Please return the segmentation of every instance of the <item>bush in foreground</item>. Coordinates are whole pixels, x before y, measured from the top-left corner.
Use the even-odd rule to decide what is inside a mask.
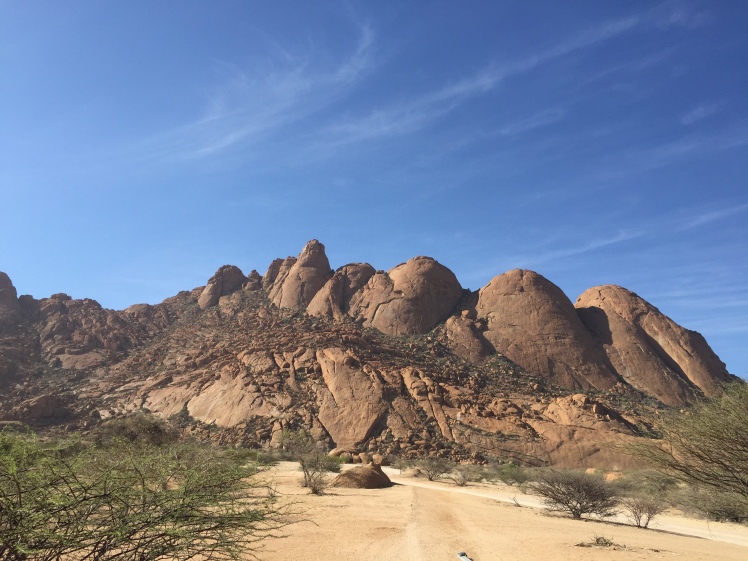
[[[703,490],[703,495],[708,499],[701,510],[710,515],[738,521],[748,520],[748,383],[736,382],[726,387],[724,394],[699,404],[684,412],[665,415],[658,428],[663,434],[662,440],[653,440],[639,443],[628,448],[630,452],[646,460],[657,470]]]
[[[60,559],[89,559],[93,561],[141,561],[209,559],[222,560],[237,559],[252,552],[260,541],[290,521],[262,484],[253,480],[254,468],[212,448],[167,442],[159,446],[122,440],[108,441],[105,448],[84,444],[80,440],[70,439],[48,446],[33,435],[3,431],[0,435],[0,559],[11,561],[56,561]]]

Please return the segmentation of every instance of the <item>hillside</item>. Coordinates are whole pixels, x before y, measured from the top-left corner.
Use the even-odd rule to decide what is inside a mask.
[[[108,417],[144,409],[164,417],[179,416],[186,431],[214,441],[255,446],[276,444],[283,429],[305,427],[330,447],[355,453],[366,451],[408,456],[440,455],[463,459],[511,458],[532,465],[624,467],[632,461],[609,446],[647,434],[655,411],[665,405],[685,406],[701,395],[714,395],[731,376],[701,336],[678,325],[635,294],[615,285],[590,288],[573,305],[558,287],[533,271],[513,270],[498,276],[477,292],[464,291],[452,271],[429,257],[416,257],[384,273],[365,263],[349,264],[332,271],[322,244],[312,239],[298,256],[273,261],[263,276],[228,265],[220,268],[205,286],[179,293],[157,305],[138,304],[121,311],[107,310],[91,299],[75,300],[61,293],[41,300],[18,295],[8,276],[0,272],[0,419],[39,426],[84,429]]]

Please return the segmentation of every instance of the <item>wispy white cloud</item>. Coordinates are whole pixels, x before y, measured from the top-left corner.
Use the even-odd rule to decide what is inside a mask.
[[[517,120],[502,127],[498,132],[502,135],[513,135],[520,134],[555,123],[563,119],[566,115],[566,110],[562,108],[555,108],[542,111],[524,119]]]
[[[521,249],[518,253],[503,256],[499,259],[490,261],[479,268],[463,272],[461,278],[469,282],[483,282],[501,272],[513,268],[536,268],[541,265],[548,265],[574,256],[578,256],[594,252],[603,248],[623,243],[646,235],[646,231],[619,231],[616,235],[595,238],[584,242],[564,240],[557,236]]]
[[[613,236],[594,239],[582,244],[542,251],[536,254],[532,254],[521,256],[514,259],[523,266],[536,265],[564,258],[588,253],[599,249],[605,247],[621,243],[643,236],[645,232],[637,231],[631,232],[621,231]]]
[[[604,167],[596,172],[599,180],[604,182],[650,171],[680,163],[687,159],[700,158],[714,153],[748,145],[748,123],[744,122],[733,125],[730,129],[713,134],[692,134],[656,146],[644,147],[635,146],[610,158],[603,163]]]
[[[420,129],[437,118],[451,111],[468,99],[486,93],[495,87],[502,77],[495,68],[489,67],[471,77],[466,78],[409,100],[395,103],[385,107],[372,110],[369,114],[363,117],[357,117],[332,125],[327,131],[333,142],[355,142],[375,137],[406,134]]]
[[[535,54],[504,64],[492,64],[476,74],[436,90],[414,96],[407,100],[384,105],[371,110],[365,115],[355,116],[331,126],[328,131],[332,144],[355,142],[376,138],[407,134],[419,131],[459,107],[472,98],[491,92],[502,82],[511,76],[523,74],[577,51],[594,47],[640,27],[691,26],[704,20],[703,14],[698,16],[681,5],[663,5],[644,13],[604,23],[581,32]],[[514,134],[542,126],[563,118],[562,110],[549,110],[545,115],[541,114],[515,126],[508,125],[502,134]],[[641,59],[633,66],[640,68],[658,64],[670,56],[671,51],[664,51]]]
[[[720,110],[722,104],[714,102],[709,103],[702,103],[694,107],[682,115],[679,120],[682,125],[687,126],[691,125],[699,121],[715,114]]]
[[[731,216],[747,212],[748,210],[748,204],[743,204],[741,205],[735,206],[712,210],[711,211],[701,212],[682,223],[678,228],[679,232],[706,225]]]
[[[492,91],[503,81],[512,76],[528,72],[540,66],[578,50],[591,47],[633,29],[644,21],[639,17],[631,17],[607,23],[585,31],[536,54],[502,65],[490,64],[478,73],[437,89],[417,95],[405,101],[400,101],[371,110],[368,114],[351,118],[333,125],[327,130],[335,143],[356,142],[373,138],[407,134],[420,130],[439,118],[449,113],[471,99]],[[551,110],[544,115],[536,116],[537,121],[518,125],[515,131],[508,127],[505,135],[531,129],[561,118],[560,110]]]
[[[347,92],[346,88],[357,82],[371,68],[375,34],[369,26],[363,26],[356,49],[337,65],[327,69],[316,68],[308,56],[296,57],[284,50],[281,62],[249,69],[218,61],[214,64],[221,80],[208,98],[203,115],[192,122],[149,138],[142,147],[150,158],[180,160],[201,159],[221,152],[239,143],[256,139],[289,123],[305,117],[332,103]]]

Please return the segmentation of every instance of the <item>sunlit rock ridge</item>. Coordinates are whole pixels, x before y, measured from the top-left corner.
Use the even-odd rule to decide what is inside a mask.
[[[225,264],[201,287],[180,293],[156,305],[137,304],[121,311],[106,310],[92,299],[75,300],[61,293],[40,300],[20,295],[6,274],[0,275],[0,420],[86,429],[105,418],[142,410],[166,417],[178,415],[192,434],[226,443],[274,446],[284,429],[304,427],[337,450],[411,456],[449,456],[458,459],[508,458],[536,465],[622,467],[633,462],[610,446],[648,434],[653,413],[663,406],[685,406],[702,396],[715,396],[732,377],[701,335],[683,328],[631,291],[611,285],[590,288],[573,304],[555,284],[533,271],[517,269],[498,275],[476,292],[465,290],[449,269],[430,257],[417,256],[385,272],[365,263],[350,263],[332,271],[322,243],[312,239],[297,256],[273,260],[264,275]]]

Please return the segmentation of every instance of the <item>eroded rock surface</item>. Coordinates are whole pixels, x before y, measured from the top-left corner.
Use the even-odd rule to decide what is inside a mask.
[[[730,379],[725,367],[700,334],[684,329],[636,294],[619,286],[606,285],[589,289],[580,296],[575,305],[583,322],[602,344],[614,369],[632,386],[671,405],[681,405],[694,400],[696,387],[709,396],[719,393],[719,384]]]
[[[480,290],[476,310],[479,318],[485,318],[487,325],[483,335],[496,350],[529,371],[541,374],[551,382],[567,388],[577,388],[606,390],[614,387],[618,378],[609,366],[607,356],[579,318],[573,305],[558,287],[540,275],[532,271],[516,269],[496,277],[487,285]]]
[[[332,277],[316,294],[307,308],[307,312],[311,315],[332,318],[336,320],[340,320],[345,317],[349,310],[351,300],[356,292],[363,288],[376,271],[371,265],[363,263],[353,263],[345,266],[336,271]]]
[[[247,279],[238,267],[230,265],[223,265],[209,280],[207,285],[199,296],[198,305],[204,310],[218,304],[220,297],[228,295],[242,287]]]
[[[304,429],[339,455],[360,463],[381,462],[385,457],[445,457],[458,461],[511,460],[531,465],[620,468],[631,464],[613,445],[628,442],[650,431],[655,405],[640,390],[677,405],[702,389],[709,394],[728,375],[698,334],[683,329],[624,289],[600,287],[584,294],[576,310],[556,286],[530,271],[512,271],[496,278],[477,294],[464,292],[451,272],[431,258],[417,257],[384,274],[365,264],[349,264],[332,275],[322,245],[312,240],[299,256],[274,261],[263,278],[253,271],[246,279],[236,267],[223,266],[205,287],[179,293],[157,305],[138,304],[121,311],[106,310],[93,300],[75,300],[61,293],[41,300],[17,295],[8,278],[0,276],[0,310],[12,310],[14,321],[0,331],[0,420],[83,429],[106,419],[146,409],[162,417],[176,416],[188,435],[226,445],[279,447],[284,431]],[[562,387],[599,389],[594,399]],[[637,377],[641,369],[666,382]]]
[[[286,259],[282,264],[274,281],[268,293],[270,299],[277,307],[295,309],[306,309],[316,294],[333,275],[325,252],[324,245],[316,240],[310,240],[296,259],[292,258]]]
[[[432,258],[426,257],[416,257],[384,273],[375,273],[362,289],[354,294],[350,302],[349,314],[367,327],[373,327],[387,334],[394,335],[409,335],[426,333],[432,329],[440,322],[445,320],[462,296],[462,288],[452,272]]]
[[[364,370],[356,357],[339,349],[332,348],[318,351],[316,357],[321,369],[325,385],[317,389],[320,406],[318,417],[337,447],[347,447],[359,445],[367,438],[386,410],[386,406],[383,400],[383,384],[374,370],[370,368]]]
[[[21,311],[21,307],[17,297],[17,291],[6,273],[0,272],[0,329],[4,325],[11,324],[18,321]]]

